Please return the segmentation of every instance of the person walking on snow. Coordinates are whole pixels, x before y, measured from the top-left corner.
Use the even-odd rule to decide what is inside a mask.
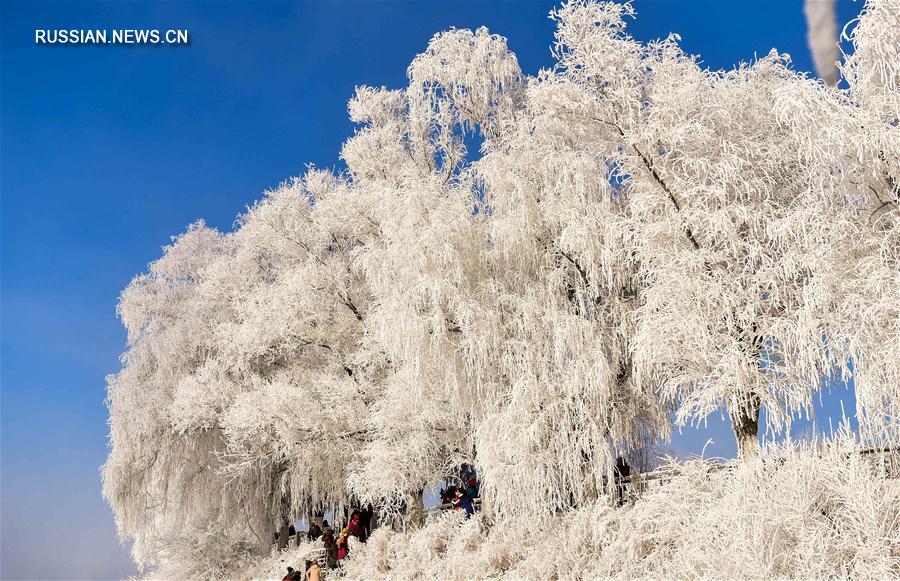
[[[321,581],[321,571],[317,561],[312,560],[308,560],[306,563],[305,581]]]

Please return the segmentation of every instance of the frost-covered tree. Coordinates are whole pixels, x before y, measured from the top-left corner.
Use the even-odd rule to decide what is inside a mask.
[[[397,245],[361,249],[379,298],[374,312],[388,321],[380,331],[382,344],[392,347],[400,379],[374,417],[382,427],[365,455],[376,468],[362,472],[353,482],[377,494],[405,489],[411,473],[421,486],[438,478],[463,461],[477,465],[481,472],[486,503],[499,512],[550,511],[577,505],[595,496],[603,485],[618,446],[640,446],[653,440],[667,424],[665,415],[650,393],[632,382],[627,314],[636,305],[631,273],[623,269],[622,236],[611,223],[616,204],[597,159],[577,149],[558,151],[559,127],[531,129],[535,123],[523,77],[504,41],[481,30],[474,34],[459,30],[437,36],[410,67],[409,110],[392,109],[398,129],[424,109],[432,111],[443,160],[454,160],[456,167],[429,159],[424,174],[412,167],[392,193],[386,221],[405,220]],[[484,158],[473,164],[463,162],[466,131],[477,131],[484,139]],[[410,466],[429,464],[409,455],[415,447],[431,451],[429,471],[411,471]],[[610,228],[608,237],[591,240],[590,231]],[[380,187],[354,178],[361,191]],[[449,431],[458,442],[439,445]],[[432,423],[428,429],[415,428],[423,419]],[[344,149],[355,149],[359,135]],[[392,167],[408,165],[401,157]]]
[[[820,182],[828,185],[834,198],[841,200],[845,211],[839,215],[841,231],[840,243],[833,247],[834,262],[826,280],[836,306],[829,321],[835,336],[841,338],[839,357],[850,360],[856,389],[858,414],[864,417],[861,427],[865,433],[895,439],[900,429],[900,263],[900,35],[897,24],[900,19],[900,3],[895,0],[868,1],[849,34],[854,48],[841,70],[850,88],[834,97],[837,103],[827,103],[817,119],[810,119],[811,130],[805,149],[814,154]],[[815,143],[815,135],[823,136],[823,143]]]
[[[163,257],[152,265],[148,274],[135,278],[123,293],[119,312],[128,330],[129,350],[123,358],[123,369],[109,380],[110,436],[112,448],[103,472],[104,494],[114,508],[120,537],[134,539],[133,554],[138,564],[158,562],[158,557],[176,550],[179,539],[197,535],[217,524],[215,514],[224,513],[228,534],[237,537],[260,523],[237,517],[243,507],[256,503],[266,504],[264,499],[243,497],[245,482],[236,482],[227,487],[218,472],[219,464],[216,453],[222,451],[221,427],[215,424],[190,435],[179,430],[176,416],[178,393],[197,385],[199,376],[212,381],[218,390],[227,391],[227,384],[215,382],[216,370],[204,365],[209,356],[213,328],[225,312],[223,305],[197,291],[204,280],[206,267],[232,251],[228,239],[198,223],[166,249]]]
[[[505,42],[482,31],[449,33],[420,59],[421,73],[411,66],[408,91],[361,88],[350,105],[351,117],[364,125],[343,149],[348,174],[340,176],[313,170],[269,193],[243,216],[235,233],[222,236],[201,226],[193,227],[123,293],[120,310],[129,332],[130,347],[121,372],[109,379],[113,451],[104,470],[105,494],[118,511],[121,535],[134,538],[137,562],[153,565],[189,551],[163,548],[190,526],[199,534],[214,530],[245,539],[247,546],[266,547],[272,531],[290,521],[361,500],[376,501],[388,512],[421,499],[421,489],[471,457],[464,413],[455,404],[445,367],[453,348],[430,349],[438,334],[460,332],[450,320],[431,321],[447,304],[437,293],[442,276],[451,288],[458,263],[440,258],[448,247],[479,243],[471,231],[471,194],[459,178],[465,155],[464,134],[477,122],[488,125],[498,104],[464,101],[465,113],[450,107],[440,78],[428,77],[440,68],[421,63],[469,53],[474,71],[505,48]],[[211,482],[202,482],[178,463],[162,462],[134,475],[145,450],[166,450],[171,438],[173,450]],[[166,508],[166,491],[195,489],[183,480],[197,483],[197,494],[212,490],[240,493],[233,504],[220,505],[229,495],[210,494],[211,505],[185,497]],[[199,253],[196,247],[210,237],[224,249]],[[133,405],[136,397],[155,398],[154,405]],[[159,435],[147,436],[148,413]],[[514,80],[520,77],[513,57],[509,73]],[[172,288],[188,298],[174,302]],[[167,519],[165,527],[153,525],[156,517]],[[149,480],[156,487],[145,500]]]
[[[121,371],[109,379],[111,453],[103,472],[105,495],[114,509],[121,537],[133,539],[136,562],[199,576],[218,555],[264,551],[277,528],[355,503],[375,503],[383,514],[420,515],[422,489],[452,475],[462,463],[478,466],[487,511],[496,519],[543,517],[591,505],[610,483],[615,456],[639,453],[673,428],[723,411],[731,417],[742,456],[754,455],[760,426],[776,434],[813,408],[813,400],[835,378],[855,380],[860,427],[867,437],[897,440],[900,393],[900,56],[897,0],[870,0],[849,35],[855,49],[841,65],[846,88],[834,88],[791,69],[789,56],[775,53],[728,71],[708,71],[680,49],[677,36],[642,44],[627,34],[630,3],[572,1],[556,10],[555,67],[527,78],[503,39],[484,30],[439,33],[408,68],[409,86],[396,90],[359,87],[348,108],[357,130],[340,152],[347,169],[339,174],[313,169],[267,193],[225,235],[195,223],[123,292],[119,308],[130,341]]]
[[[370,200],[382,237],[360,249],[356,260],[374,295],[372,337],[383,347],[392,363],[392,372],[385,382],[383,397],[371,415],[372,439],[360,456],[363,464],[351,483],[355,492],[388,508],[405,498],[420,499],[423,488],[455,472],[459,465],[475,461],[473,434],[485,400],[472,382],[466,355],[474,339],[470,333],[481,318],[479,308],[490,278],[485,258],[486,242],[465,139],[476,134],[495,135],[520,102],[523,76],[504,39],[480,29],[474,33],[460,29],[437,35],[409,67],[410,86],[404,91],[360,90],[350,107],[353,120],[366,124],[344,147],[343,155],[358,193]]]
[[[676,36],[642,45],[625,33],[625,18],[633,14],[629,4],[575,2],[557,11],[557,69],[534,83],[543,85],[544,110],[569,128],[568,138],[605,159],[628,239],[620,270],[633,263],[640,297],[631,349],[638,383],[655,386],[656,397],[674,407],[680,423],[700,418],[724,406],[729,410],[742,454],[754,450],[761,407],[768,428],[781,431],[798,413],[808,413],[824,378],[867,354],[897,343],[896,312],[887,315],[886,332],[863,349],[864,328],[848,329],[842,321],[847,312],[834,307],[855,295],[833,274],[837,265],[850,265],[843,243],[854,239],[847,230],[862,227],[855,195],[848,192],[851,159],[834,159],[834,144],[821,140],[820,126],[854,116],[854,92],[836,91],[789,69],[789,57],[775,53],[726,73],[706,70],[679,49]],[[888,119],[868,119],[858,126],[857,135],[884,135],[883,154],[896,159],[897,127]],[[896,363],[881,368],[875,389],[882,394],[891,388]],[[887,305],[893,298],[868,297],[868,305]],[[874,245],[857,258],[877,260]],[[878,159],[873,151],[857,160]],[[891,12],[881,3],[870,9]]]

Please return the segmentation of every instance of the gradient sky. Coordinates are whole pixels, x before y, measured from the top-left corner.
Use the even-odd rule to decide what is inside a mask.
[[[407,65],[437,30],[485,25],[506,37],[527,74],[550,65],[553,25],[546,15],[555,2],[366,2],[332,3],[208,2],[50,3],[5,1],[0,5],[2,114],[0,250],[2,273],[2,425],[0,555],[2,579],[109,579],[135,574],[126,549],[118,545],[110,510],[100,496],[99,468],[108,452],[104,376],[116,372],[126,339],[114,312],[119,292],[156,257],[169,238],[200,217],[216,228],[229,230],[237,214],[264,191],[312,163],[322,167],[338,166],[338,147],[353,131],[345,105],[356,84],[403,87]],[[637,1],[638,18],[630,31],[642,40],[679,32],[688,51],[701,54],[707,67],[721,68],[765,54],[773,47],[791,54],[798,69],[811,70],[801,1]],[[173,28],[190,30],[190,46],[36,46],[35,28]],[[712,417],[707,428],[685,431],[671,445],[680,454],[699,452],[708,438],[715,440],[706,455],[732,456],[735,448],[727,423]],[[852,411],[852,391],[826,397],[817,422],[840,416],[840,397]],[[839,27],[856,15],[861,2],[838,2]]]

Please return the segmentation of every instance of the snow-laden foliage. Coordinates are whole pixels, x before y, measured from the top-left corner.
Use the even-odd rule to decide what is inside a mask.
[[[816,450],[791,445],[775,447],[733,468],[717,471],[715,462],[696,460],[679,465],[679,475],[621,509],[600,502],[542,520],[522,519],[488,527],[480,516],[467,520],[459,512],[448,511],[413,533],[396,533],[382,528],[346,562],[344,579],[433,579],[583,579],[620,578],[697,579],[849,578],[886,579],[900,576],[900,554],[896,551],[900,532],[900,481],[885,477],[884,467],[838,443]]]
[[[856,211],[844,223],[844,236],[829,281],[841,310],[834,320],[844,326],[840,331],[846,338],[846,351],[854,360],[858,408],[874,421],[862,423],[864,429],[886,425],[895,432],[900,426],[900,269],[900,26],[900,3],[895,0],[867,1],[859,19],[845,29],[853,43],[854,52],[848,56],[842,71],[851,88],[833,122],[820,119],[816,127],[829,137],[826,149],[819,145],[820,154],[826,161],[819,170],[823,177],[844,187],[844,198]]]
[[[899,0],[868,0],[859,20],[844,31],[854,46],[841,68],[846,88],[834,88],[792,70],[789,56],[775,52],[727,71],[709,71],[680,49],[678,36],[642,44],[627,34],[632,4],[577,0],[555,9],[554,68],[524,76],[504,39],[483,29],[439,33],[410,65],[405,89],[358,87],[348,112],[358,128],[340,151],[347,170],[338,174],[313,168],[266,194],[225,234],[195,223],[122,293],[119,309],[129,340],[121,371],[109,378],[111,452],[102,477],[122,538],[134,540],[134,558],[142,566],[205,576],[228,575],[204,565],[222,551],[243,555],[264,553],[279,525],[369,501],[387,518],[405,510],[413,527],[422,490],[470,463],[479,470],[485,515],[463,529],[476,537],[512,527],[539,527],[547,517],[619,521],[596,501],[608,488],[616,455],[639,456],[673,428],[728,410],[744,458],[755,455],[761,420],[770,436],[784,432],[797,417],[809,415],[822,388],[853,378],[860,430],[866,441],[897,442],[900,431],[900,51]],[[689,510],[676,495],[643,504],[628,513],[672,527],[673,511]],[[648,569],[578,569],[586,574],[663,575],[662,557],[640,558]],[[772,575],[800,574],[801,565],[761,560],[752,546],[746,556]],[[727,506],[731,480],[716,475],[707,500]],[[634,552],[665,533],[636,520]],[[711,538],[709,560],[737,551]],[[884,570],[848,557],[847,573]],[[841,536],[840,552],[853,549]]]

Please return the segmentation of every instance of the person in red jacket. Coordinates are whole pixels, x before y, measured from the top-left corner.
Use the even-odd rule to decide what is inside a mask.
[[[349,550],[348,543],[348,532],[346,527],[339,535],[336,541],[337,553],[337,560],[339,561],[344,559],[347,555]]]
[[[351,516],[350,521],[346,528],[348,536],[355,536],[360,540],[362,536],[362,530],[361,515],[359,511],[354,511]]]

